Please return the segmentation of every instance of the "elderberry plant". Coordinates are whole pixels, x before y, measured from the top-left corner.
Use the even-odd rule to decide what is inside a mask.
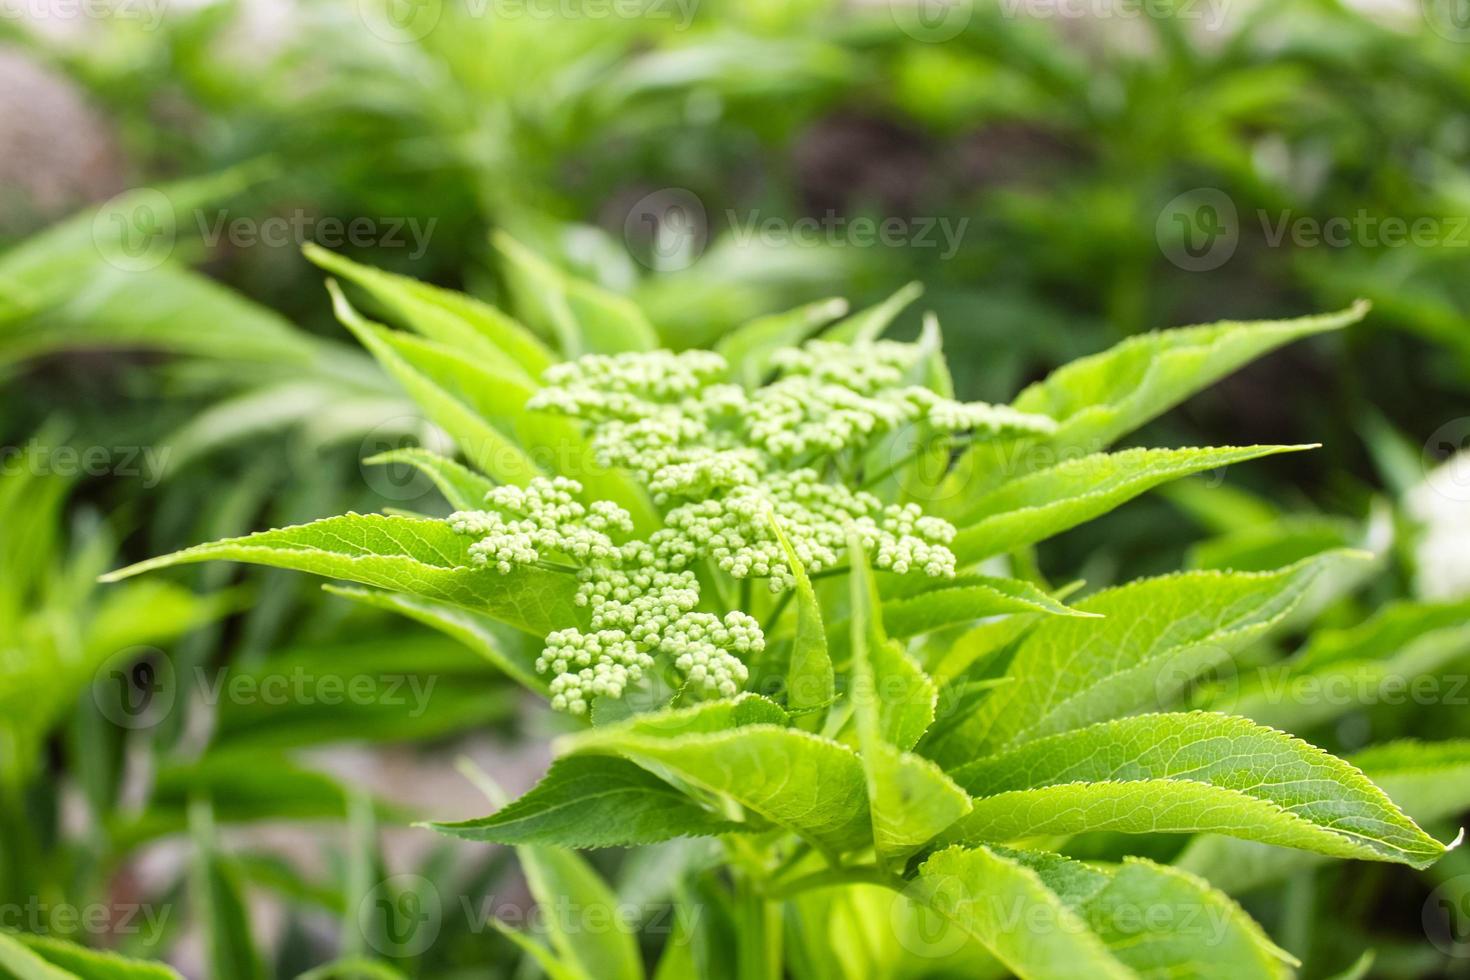
[[[458,446],[464,461],[409,448],[368,461],[419,467],[443,494],[451,515],[351,514],[198,546],[114,574],[219,558],[296,569],[354,583],[334,593],[418,619],[464,642],[571,718],[543,782],[481,820],[435,825],[445,834],[515,846],[540,902],[612,905],[609,888],[574,851],[708,837],[716,843],[670,852],[675,890],[696,905],[667,940],[549,925],[544,936],[512,935],[550,976],[642,980],[645,954],[659,956],[658,976],[845,977],[937,975],[1282,977],[1296,965],[1227,893],[1246,853],[1218,846],[1226,838],[1261,849],[1267,861],[1355,859],[1428,867],[1447,850],[1357,767],[1257,720],[1259,712],[1189,711],[1201,683],[1360,581],[1368,564],[1353,548],[1319,549],[1284,567],[1193,570],[1075,596],[1043,577],[1032,547],[1176,478],[1309,446],[1111,449],[1112,444],[1227,373],[1285,343],[1351,325],[1365,309],[1267,324],[1221,323],[1144,335],[1058,370],[1002,406],[956,400],[932,317],[912,344],[882,339],[915,290],[837,321],[830,302],[760,319],[723,338],[714,351],[667,351],[638,308],[499,239],[516,315],[311,248],[307,254],[413,332],[368,321],[332,282],[338,317]],[[1399,782],[1413,811],[1442,815],[1456,795]],[[1448,746],[1425,763],[1447,773],[1463,763]],[[835,922],[859,923],[863,943],[842,942]]]

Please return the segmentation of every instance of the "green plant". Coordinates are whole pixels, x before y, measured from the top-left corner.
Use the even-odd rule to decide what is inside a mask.
[[[714,352],[660,352],[640,310],[501,241],[520,312],[541,334],[469,298],[309,252],[413,332],[396,332],[365,319],[333,284],[338,316],[458,445],[468,465],[419,449],[392,457],[428,472],[456,513],[448,517],[352,514],[197,546],[113,573],[114,579],[179,564],[232,559],[356,582],[333,592],[424,621],[468,642],[517,680],[592,723],[557,740],[558,758],[540,786],[485,819],[438,827],[446,834],[516,845],[536,895],[586,910],[613,902],[606,885],[571,851],[716,835],[723,847],[683,863],[684,914],[659,969],[756,977],[825,974],[804,951],[825,949],[834,902],[857,909],[879,888],[898,893],[897,943],[869,952],[872,971],[901,974],[961,963],[973,973],[1007,968],[1023,975],[1285,975],[1294,961],[1207,880],[1120,847],[1101,864],[1063,856],[1074,835],[1215,834],[1332,857],[1428,866],[1445,852],[1357,768],[1282,732],[1230,715],[1175,710],[1196,681],[1334,591],[1363,554],[1337,548],[1270,571],[1194,571],[1131,583],[1067,604],[1030,561],[1030,547],[1174,478],[1304,446],[1107,450],[1112,443],[1257,355],[1360,320],[1365,309],[1276,323],[1223,323],[1146,335],[1061,369],[1004,407],[954,401],[936,322],[912,345],[878,339],[902,305],[890,302],[833,323],[830,307],[762,319],[723,338]],[[552,917],[545,938],[512,936],[546,973],[560,977],[643,975],[638,943],[630,929],[592,930]],[[940,912],[962,944],[941,951],[910,931],[922,909]]]

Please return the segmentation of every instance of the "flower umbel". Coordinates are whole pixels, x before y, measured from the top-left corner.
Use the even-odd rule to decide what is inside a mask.
[[[791,589],[795,579],[772,523],[778,521],[801,565],[812,575],[839,570],[850,539],[860,540],[878,569],[940,577],[955,574],[954,527],[911,504],[888,504],[843,477],[843,461],[860,464],[888,436],[909,425],[937,434],[1044,431],[1052,420],[982,403],[961,403],[913,383],[925,354],[920,346],[883,341],[851,345],[816,341],[774,355],[775,381],[750,391],[730,382],[723,357],[707,351],[591,355],[549,368],[528,407],[585,421],[598,465],[630,471],[663,511],[664,526],[644,539],[632,539],[633,524],[626,510],[604,501],[583,504],[581,484],[563,477],[533,479],[525,488],[499,487],[487,495],[484,510],[457,513],[448,518],[455,530],[479,539],[469,548],[472,560],[509,574],[517,565],[548,564],[578,574],[577,604],[588,609],[588,631],[566,628],[550,634],[535,668],[550,675],[552,707],[582,715],[595,697],[618,698],[658,667],[690,697],[729,697],[749,681],[748,659],[765,649],[763,630],[747,610],[725,610],[701,588],[702,578],[765,579],[772,593]]]

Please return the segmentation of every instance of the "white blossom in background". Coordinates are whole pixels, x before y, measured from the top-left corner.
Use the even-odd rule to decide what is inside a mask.
[[[1428,474],[1422,482],[1409,491],[1405,498],[1405,510],[1420,526],[1420,535],[1415,545],[1416,567],[1416,590],[1423,599],[1451,599],[1470,596],[1470,451],[1459,453]]]

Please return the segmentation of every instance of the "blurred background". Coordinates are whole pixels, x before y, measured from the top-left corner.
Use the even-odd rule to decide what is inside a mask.
[[[411,952],[372,932],[337,932],[393,873],[456,883],[443,897],[526,906],[505,855],[406,828],[411,819],[473,817],[486,806],[453,765],[468,754],[517,792],[544,770],[549,720],[460,642],[323,592],[294,575],[219,566],[117,588],[92,584],[102,570],[199,541],[343,512],[435,506],[423,478],[359,461],[388,447],[443,439],[336,323],[305,242],[499,303],[509,298],[490,237],[498,230],[644,309],[668,347],[702,346],[754,317],[837,295],[866,306],[915,281],[924,290],[895,333],[916,334],[921,310],[937,312],[960,393],[1001,402],[1054,366],[1143,331],[1197,322],[1295,316],[1373,300],[1364,325],[1280,353],[1226,381],[1143,433],[1144,444],[1323,443],[1316,453],[1287,455],[1142,500],[1043,549],[1037,567],[1056,582],[1087,578],[1089,589],[1186,565],[1268,568],[1346,542],[1376,549],[1378,571],[1299,630],[1355,624],[1384,602],[1470,595],[1470,469],[1452,458],[1470,442],[1470,11],[1465,0],[194,0],[0,0],[0,820],[0,927],[34,930],[68,904],[107,913],[82,941],[169,959],[191,976],[290,976],[339,956],[385,953],[405,976],[513,975],[513,947],[476,917],[444,914],[440,939]],[[1379,869],[1301,884],[1294,913],[1268,894],[1251,911],[1289,928],[1288,946],[1325,977],[1373,944],[1382,975],[1464,975],[1465,962],[1424,941],[1416,910],[1436,882]],[[1467,734],[1463,716],[1366,709],[1324,721],[1317,743],[1348,750],[1401,735]],[[400,678],[366,700],[220,694],[238,679]],[[612,868],[627,887],[657,894],[659,854]],[[119,924],[121,906],[178,912],[149,928]],[[1314,931],[1300,903],[1333,916],[1350,938]]]

